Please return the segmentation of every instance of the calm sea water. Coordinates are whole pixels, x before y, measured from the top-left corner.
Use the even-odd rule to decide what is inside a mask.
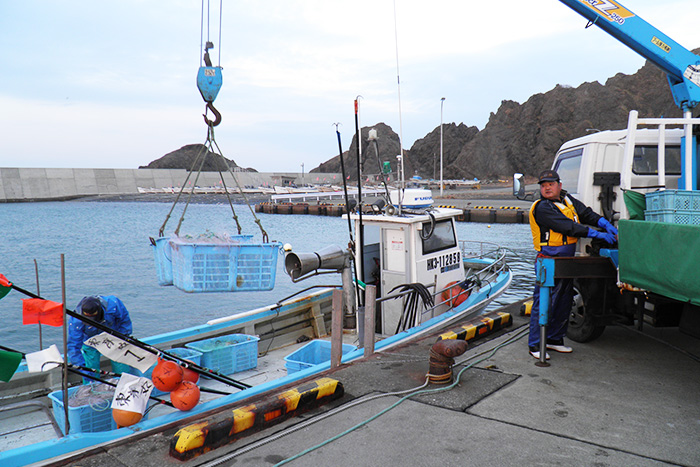
[[[158,287],[150,237],[156,237],[171,205],[157,202],[99,202],[72,201],[68,202],[0,204],[0,236],[3,242],[0,257],[0,272],[19,287],[36,293],[35,261],[38,266],[40,295],[47,299],[61,303],[61,254],[64,255],[67,305],[72,310],[84,295],[118,295],[129,309],[136,337],[143,337],[198,324],[213,318],[224,316],[270,304],[312,284],[340,284],[340,275],[325,275],[293,285],[283,270],[283,256],[279,256],[275,289],[267,292],[211,293],[187,294],[173,287]],[[496,303],[500,305],[512,302],[531,294],[534,277],[532,270],[534,254],[528,225],[457,223],[459,239],[491,241],[511,250],[510,263],[516,274],[513,287]],[[347,219],[315,216],[296,216],[268,215],[257,213],[270,239],[292,244],[296,251],[312,251],[329,244],[347,245],[349,237]],[[39,331],[36,325],[22,326],[21,298],[26,298],[17,291],[13,291],[0,301],[0,344],[24,352],[39,351]],[[207,231],[237,233],[229,205],[198,204],[190,205],[179,233],[196,235]],[[253,234],[258,241],[262,236],[247,205],[235,205],[244,234]],[[42,325],[44,348],[53,343],[62,346],[62,329]],[[175,229],[181,211],[176,208],[165,229],[166,236]]]

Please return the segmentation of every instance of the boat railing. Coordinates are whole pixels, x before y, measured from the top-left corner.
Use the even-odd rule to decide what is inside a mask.
[[[484,263],[484,267],[475,268],[474,266],[468,266],[465,279],[460,285],[460,290],[458,294],[454,295],[450,294],[446,299],[442,299],[443,293],[455,285],[448,286],[437,291],[433,295],[435,305],[426,309],[422,314],[433,313],[436,308],[450,303],[454,303],[460,296],[469,295],[474,291],[489,283],[495,282],[499,275],[509,269],[506,260],[507,250],[494,243],[477,241],[460,241],[459,243],[463,259],[477,259],[488,260],[488,263]]]
[[[473,292],[491,283],[495,283],[500,275],[509,269],[506,260],[507,250],[494,243],[477,241],[459,241],[463,259],[483,260],[467,266],[465,280],[459,284],[459,293],[454,294],[451,292],[445,299],[442,294],[456,285],[454,283],[436,291],[436,283],[426,284],[428,290],[432,289],[433,305],[423,309],[420,313],[420,321],[424,321],[427,314],[431,318],[444,311],[446,306],[451,308],[453,303],[459,300],[459,296],[469,296]],[[406,296],[416,291],[408,287],[406,290],[396,292],[377,299],[377,303]],[[410,326],[418,323],[405,323]]]
[[[494,259],[500,261],[505,261],[506,250],[501,247],[497,244],[489,242],[470,240],[460,240],[459,245],[463,258],[475,258]]]

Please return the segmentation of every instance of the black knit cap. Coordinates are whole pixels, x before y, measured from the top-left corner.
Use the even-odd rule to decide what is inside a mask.
[[[92,316],[96,316],[99,312],[103,311],[101,302],[98,297],[91,296],[85,298],[82,300],[81,311],[83,315]]]
[[[560,178],[556,171],[550,170],[546,170],[540,173],[538,183],[540,184],[544,182],[551,181],[556,181],[556,182],[560,181]]]

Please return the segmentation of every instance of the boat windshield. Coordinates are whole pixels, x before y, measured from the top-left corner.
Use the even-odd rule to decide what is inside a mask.
[[[430,236],[426,239],[422,239],[423,253],[424,255],[454,247],[457,245],[456,236],[451,218],[435,222],[434,230]],[[430,221],[423,224],[423,232],[429,232],[431,225]]]

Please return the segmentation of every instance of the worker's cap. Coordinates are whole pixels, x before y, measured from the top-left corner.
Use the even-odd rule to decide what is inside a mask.
[[[94,296],[90,296],[84,298],[81,302],[81,311],[83,315],[88,316],[97,316],[101,312],[103,312],[102,304],[99,298]]]
[[[541,184],[544,182],[552,181],[559,182],[560,180],[558,173],[552,170],[546,170],[540,173],[538,183]]]

